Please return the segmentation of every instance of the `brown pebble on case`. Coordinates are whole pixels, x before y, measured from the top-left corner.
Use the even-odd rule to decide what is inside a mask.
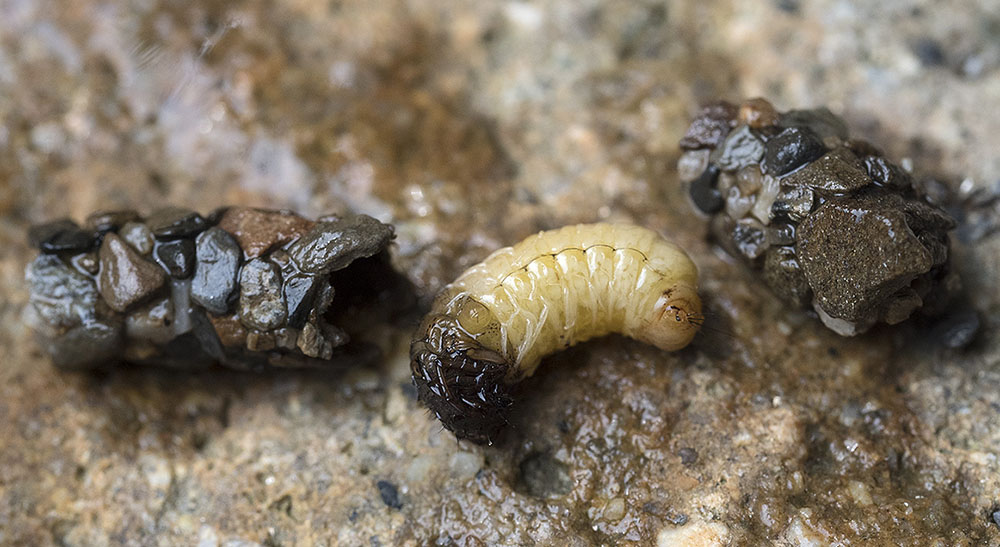
[[[131,305],[143,299],[161,287],[166,280],[166,274],[159,267],[143,258],[117,235],[110,233],[105,236],[98,254],[100,266],[100,272],[98,276],[98,288],[103,298],[113,310],[123,312]]]
[[[259,257],[275,247],[283,245],[300,237],[311,229],[315,223],[292,212],[283,210],[264,210],[246,207],[232,207],[225,211],[217,226],[233,235],[248,258]]]
[[[776,124],[779,119],[779,114],[771,103],[762,98],[753,98],[745,101],[740,105],[738,115],[738,123],[747,125],[752,128],[758,128],[771,126]]]
[[[247,343],[248,332],[239,319],[238,315],[234,314],[225,316],[219,316],[212,314],[207,315],[223,346],[242,346]]]

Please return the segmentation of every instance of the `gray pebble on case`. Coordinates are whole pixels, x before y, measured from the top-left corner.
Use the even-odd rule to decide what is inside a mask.
[[[764,144],[752,131],[748,126],[742,126],[729,134],[718,149],[719,153],[718,157],[715,161],[720,168],[726,171],[735,171],[746,166],[759,163],[764,153]]]
[[[245,263],[240,273],[240,288],[239,311],[240,320],[247,328],[264,331],[273,329],[282,325],[287,317],[286,304],[282,297],[282,287],[280,271],[276,265],[265,259],[257,258]]]
[[[98,298],[97,288],[93,280],[69,267],[57,256],[41,254],[27,267],[26,278],[30,293],[29,302],[41,318],[51,327],[70,327],[78,325],[93,318]]]
[[[119,236],[132,246],[136,251],[143,255],[147,255],[151,253],[153,249],[154,239],[152,231],[144,224],[136,222],[129,222],[123,226],[119,231]]]
[[[289,255],[302,272],[316,275],[329,273],[347,267],[353,260],[372,256],[383,250],[393,238],[393,230],[391,226],[386,225],[367,215],[357,215],[330,222],[320,222],[288,248]]]
[[[122,329],[119,323],[100,321],[93,321],[77,326],[62,334],[49,340],[47,350],[52,357],[54,365],[63,369],[87,369],[96,367],[115,361],[119,358],[123,341]]]
[[[236,288],[237,276],[242,252],[235,240],[230,234],[214,226],[198,235],[196,242],[196,263],[191,288],[191,298],[211,313],[221,314],[226,313],[229,308],[230,298]]]

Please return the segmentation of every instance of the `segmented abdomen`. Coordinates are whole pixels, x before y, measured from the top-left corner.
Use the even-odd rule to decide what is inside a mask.
[[[694,284],[696,272],[692,263],[680,249],[648,229],[630,225],[593,224],[571,226],[529,237],[518,245],[500,250],[458,278],[450,287],[455,294],[466,294],[486,306],[500,323],[509,344],[494,348],[514,361],[516,372],[511,376],[522,377],[532,374],[542,356],[585,340],[614,332],[635,337],[640,326],[640,312],[651,308],[661,293],[660,287],[682,279]]]

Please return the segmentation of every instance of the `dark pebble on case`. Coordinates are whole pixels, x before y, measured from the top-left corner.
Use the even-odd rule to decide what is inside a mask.
[[[680,148],[687,150],[706,148],[714,148],[722,142],[735,125],[738,114],[738,106],[724,101],[720,101],[704,106],[692,122],[684,136],[680,141]]]
[[[794,221],[799,222],[810,213],[814,205],[814,193],[809,187],[793,186],[779,193],[774,202],[771,210],[773,219],[784,216]]]
[[[789,127],[766,142],[763,166],[765,173],[775,176],[783,175],[799,167],[824,155],[826,150],[821,140],[816,133],[808,128],[800,127]]]
[[[807,306],[811,301],[811,290],[808,282],[796,257],[794,248],[787,246],[771,247],[765,255],[763,270],[765,282],[774,292],[786,301],[799,306]]]
[[[698,454],[696,450],[692,448],[688,447],[683,447],[679,450],[679,454],[681,461],[681,463],[686,466],[690,466],[696,463],[698,459]]]
[[[778,122],[779,126],[785,128],[807,128],[821,139],[829,137],[836,137],[845,141],[849,135],[848,127],[844,121],[825,107],[824,108],[792,110],[782,114]]]
[[[314,228],[291,245],[288,249],[288,254],[302,272],[309,274],[326,274],[344,268],[356,259],[370,257],[385,249],[394,236],[392,227],[382,223],[366,215],[357,215],[331,222],[317,223]]]
[[[97,288],[92,279],[72,269],[56,256],[50,255],[40,255],[27,267],[26,278],[29,289],[29,302],[48,326],[61,328],[72,327],[95,317],[98,296]]]
[[[96,244],[96,234],[92,231],[83,230],[74,222],[68,219],[62,219],[34,226],[27,231],[30,244],[44,253],[54,253],[72,251],[85,251],[91,249]]]
[[[304,235],[313,227],[315,223],[292,212],[281,210],[266,210],[244,207],[230,207],[222,214],[217,226],[233,235],[248,258],[255,258],[278,246],[282,246]]]
[[[174,240],[162,242],[157,245],[155,251],[155,255],[158,260],[171,276],[177,279],[185,279],[191,275],[194,269],[195,255],[195,242],[189,239]]]
[[[851,193],[872,184],[873,180],[869,175],[863,162],[858,159],[847,147],[838,147],[800,169],[782,179],[783,183],[792,185],[810,187],[826,195],[833,195]]]
[[[907,223],[902,198],[895,194],[871,193],[862,196],[833,198],[820,207],[799,226],[797,250],[800,263],[819,304],[828,315],[851,322],[868,321],[882,302],[910,283],[917,276],[927,273],[933,265],[932,253],[924,246]]]
[[[191,289],[191,298],[209,311],[216,314],[225,314],[229,308],[232,296],[236,288],[237,276],[242,252],[234,238],[222,229],[214,227],[200,233],[196,240],[196,263]]]
[[[992,521],[996,526],[1000,527],[1000,509],[996,509],[991,512],[991,516],[990,517]]]
[[[208,222],[198,213],[189,209],[177,207],[168,207],[157,210],[149,216],[146,222],[156,238],[162,240],[190,237],[203,231],[208,227]]]
[[[734,227],[732,233],[732,241],[738,251],[746,257],[751,260],[755,259],[762,254],[769,246],[766,229],[756,221],[752,220],[740,220]]]
[[[281,326],[286,318],[286,309],[285,302],[282,296],[282,285],[280,271],[276,265],[264,259],[257,258],[250,261],[243,266],[240,273],[239,317],[246,327],[262,331],[270,330]]]
[[[883,157],[875,155],[869,155],[862,160],[866,171],[871,178],[877,185],[894,189],[906,189],[911,187],[913,183],[912,178],[909,173],[897,165],[888,161]]]
[[[724,171],[735,171],[749,165],[758,163],[764,154],[764,144],[753,132],[748,126],[742,126],[729,134],[718,149],[718,155],[714,162]]]
[[[312,276],[301,274],[296,274],[285,279],[283,291],[284,297],[287,304],[287,321],[289,326],[296,329],[301,328],[307,320],[320,287],[326,280],[321,276]]]
[[[154,241],[153,233],[146,225],[136,222],[130,222],[121,227],[118,233],[119,236],[128,243],[138,252],[143,255],[147,255],[152,252]]]
[[[53,363],[56,367],[69,370],[75,370],[99,367],[115,361],[119,358],[123,341],[122,330],[120,325],[107,322],[93,321],[73,328],[52,340],[50,346],[46,348],[52,357]]]
[[[98,276],[98,289],[104,299],[112,309],[123,313],[130,305],[143,299],[161,287],[166,280],[166,275],[158,266],[144,259],[117,235],[109,233],[105,237],[98,254],[100,265],[100,272]]]
[[[720,172],[718,167],[714,165],[709,165],[701,175],[690,183],[689,194],[695,206],[701,211],[706,214],[712,214],[719,211],[724,207],[725,201],[720,191],[715,187]]]
[[[129,222],[140,221],[140,216],[135,210],[118,210],[116,211],[102,211],[94,213],[88,216],[86,223],[87,228],[100,233],[105,233],[111,231],[115,231]]]
[[[978,311],[967,308],[949,314],[940,319],[934,329],[935,336],[945,348],[958,349],[968,346],[973,340],[981,327],[981,323]]]
[[[380,496],[384,504],[389,507],[395,509],[401,509],[402,505],[396,485],[391,482],[384,480],[379,480],[376,484]]]

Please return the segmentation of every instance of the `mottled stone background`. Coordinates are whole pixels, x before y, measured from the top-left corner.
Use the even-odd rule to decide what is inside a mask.
[[[139,545],[650,544],[813,544],[1000,544],[1000,352],[1000,240],[995,195],[1000,187],[1000,8],[995,0],[901,1],[643,2],[568,0],[490,2],[286,0],[228,5],[223,2],[0,0],[0,544]],[[146,211],[169,202],[206,211],[224,203],[292,207],[310,216],[351,208],[397,225],[396,263],[412,278],[423,301],[466,266],[536,230],[582,221],[629,220],[671,234],[699,263],[712,329],[682,352],[668,354],[622,338],[601,339],[551,357],[525,386],[512,429],[502,444],[488,449],[457,442],[416,405],[408,379],[407,328],[385,328],[382,365],[328,374],[289,372],[255,375],[216,370],[192,375],[130,368],[97,375],[61,374],[52,368],[22,323],[27,225],[66,214],[81,220],[94,209],[132,207]],[[972,303],[983,317],[983,333],[966,351],[944,350],[933,324],[910,324],[843,340],[803,313],[789,311],[739,264],[705,243],[705,221],[693,214],[676,178],[677,141],[700,101],[768,96],[779,109],[827,105],[894,158],[910,157],[916,171],[938,175],[964,202],[954,256]]]

